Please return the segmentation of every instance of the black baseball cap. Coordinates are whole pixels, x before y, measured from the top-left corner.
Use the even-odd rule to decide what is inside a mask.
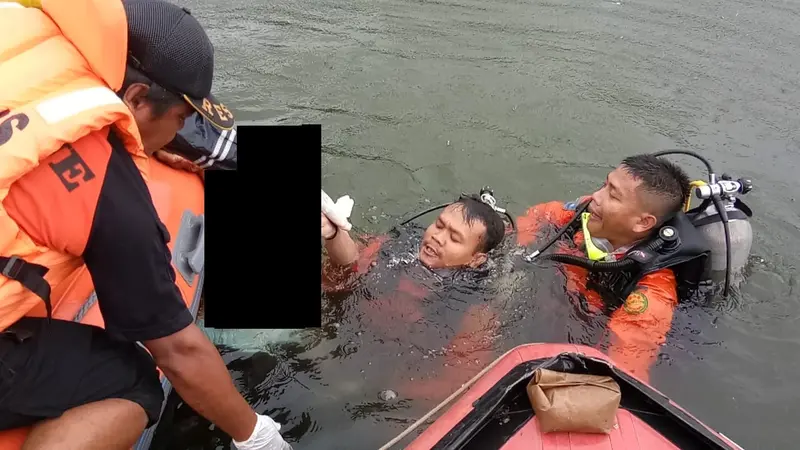
[[[202,26],[191,14],[189,10],[163,0],[123,0],[128,26],[128,63],[164,88],[181,96],[201,115],[210,123],[221,130],[229,130],[233,128],[234,120],[232,113],[211,94],[214,69],[214,48]]]

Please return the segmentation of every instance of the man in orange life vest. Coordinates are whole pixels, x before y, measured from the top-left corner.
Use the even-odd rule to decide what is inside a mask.
[[[688,261],[695,261],[702,251],[694,252],[689,242],[693,228],[680,225],[685,223],[681,210],[690,193],[690,180],[683,170],[664,159],[649,155],[627,157],[616,169],[609,173],[603,186],[591,195],[570,203],[550,202],[529,208],[525,215],[517,219],[518,243],[525,246],[533,243],[545,224],[562,227],[575,219],[570,238],[560,242],[557,252],[585,255],[584,248],[588,243],[589,253],[597,253],[608,261],[616,261],[628,256],[637,256],[636,251],[654,239],[663,224],[678,226],[680,232],[684,233],[682,247],[649,265],[638,265],[630,272],[592,272],[593,260],[584,265],[563,264],[567,290],[577,298],[576,306],[590,309],[599,314],[611,313],[606,334],[609,355],[615,362],[645,381],[649,380],[649,369],[656,359],[660,345],[665,342],[678,301],[677,266]],[[587,200],[586,221],[582,232],[580,225],[581,211]],[[592,238],[585,242],[585,230]]]
[[[437,272],[466,268],[479,268],[488,260],[488,253],[501,243],[506,230],[501,216],[489,205],[471,196],[462,196],[459,200],[446,207],[437,218],[425,231],[420,244],[418,261],[427,268]],[[324,266],[322,285],[326,292],[351,291],[354,283],[375,266],[379,251],[387,242],[387,236],[379,236],[368,240],[366,245],[354,241],[348,232],[337,228],[323,213],[321,217],[321,231],[328,257]],[[454,361],[449,360],[459,354],[470,353],[470,360],[492,358],[492,353],[482,348],[476,354],[472,344],[486,335],[486,323],[494,317],[488,302],[469,306],[464,313],[448,348],[452,351],[446,358],[448,364],[437,380],[417,381],[399,389],[404,395],[411,398],[438,396],[461,383],[468,374],[456,367]],[[410,325],[423,318],[422,300],[432,292],[406,273],[402,273],[391,293],[359,306],[365,308],[371,318],[378,320],[391,317],[402,317],[403,322]],[[380,327],[382,332],[390,333],[397,325],[388,323]],[[405,336],[391,336],[399,339]],[[401,325],[400,332],[405,332]]]
[[[183,399],[195,410],[229,434],[239,449],[256,449],[270,443],[289,449],[271,418],[255,413],[237,390],[217,350],[196,325],[176,286],[167,233],[155,210],[147,185],[148,157],[172,140],[188,116],[196,111],[220,128],[229,129],[234,117],[210,94],[213,75],[213,46],[200,25],[186,9],[158,0],[101,1],[97,0],[43,1],[35,9],[2,2],[0,57],[0,197],[0,430],[33,425],[25,449],[131,448],[145,428],[158,421],[163,399],[156,363]],[[30,315],[31,310],[44,300],[50,314],[50,290],[83,263],[91,274],[106,329]]]

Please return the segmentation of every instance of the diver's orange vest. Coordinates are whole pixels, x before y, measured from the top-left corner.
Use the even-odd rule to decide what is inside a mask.
[[[0,28],[4,36],[0,40],[0,165],[0,332],[26,315],[56,286],[83,263],[78,256],[68,255],[40,246],[9,216],[2,203],[14,183],[66,144],[72,143],[89,134],[113,125],[146,180],[148,162],[135,121],[128,108],[114,92],[122,86],[127,56],[127,21],[121,0],[36,0],[24,2],[0,2]],[[38,277],[29,273],[25,279],[16,273],[22,265],[14,257],[24,260],[29,268],[38,269]]]

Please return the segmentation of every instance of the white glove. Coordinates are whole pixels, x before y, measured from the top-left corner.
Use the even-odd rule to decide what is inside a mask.
[[[350,231],[352,226],[348,220],[352,212],[354,201],[347,195],[341,197],[334,203],[332,199],[322,190],[321,194],[322,200],[322,206],[321,210],[330,221],[337,227],[345,231]]]
[[[234,446],[239,450],[293,450],[291,446],[283,439],[279,432],[281,425],[266,415],[257,414],[257,422],[253,432],[247,440],[240,442],[233,440]]]

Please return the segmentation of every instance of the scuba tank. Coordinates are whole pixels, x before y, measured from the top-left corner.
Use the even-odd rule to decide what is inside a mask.
[[[713,273],[717,267],[717,272],[724,270],[724,283],[723,297],[728,297],[732,275],[745,267],[752,247],[752,229],[749,219],[753,215],[752,211],[736,194],[744,195],[753,190],[752,180],[741,178],[735,181],[728,174],[724,174],[718,179],[709,161],[695,152],[683,150],[665,150],[653,154],[657,156],[679,154],[691,156],[699,160],[706,166],[708,174],[708,182],[698,181],[692,182],[696,196],[704,201],[699,206],[686,212],[696,230],[704,236],[707,244],[711,249],[711,264],[708,268]],[[685,205],[688,210],[691,196]],[[734,262],[734,252],[736,257]]]
[[[189,160],[203,169],[212,170],[237,170],[237,130],[235,126],[230,130],[220,130],[203,118],[201,114],[195,113],[185,120],[184,126],[175,137],[165,148],[168,152],[176,154]]]
[[[710,271],[719,273],[725,271],[728,266],[730,271],[733,275],[741,272],[747,263],[752,245],[753,238],[752,227],[748,219],[752,216],[752,211],[735,195],[740,194],[746,194],[752,190],[752,182],[747,179],[732,180],[727,174],[723,174],[720,180],[713,184],[696,187],[695,192],[698,198],[705,201],[697,208],[687,213],[691,218],[693,225],[705,238],[711,249]],[[726,242],[726,231],[722,215],[713,201],[708,201],[717,195],[723,211],[727,219],[729,246]],[[726,255],[730,247],[730,256]]]

